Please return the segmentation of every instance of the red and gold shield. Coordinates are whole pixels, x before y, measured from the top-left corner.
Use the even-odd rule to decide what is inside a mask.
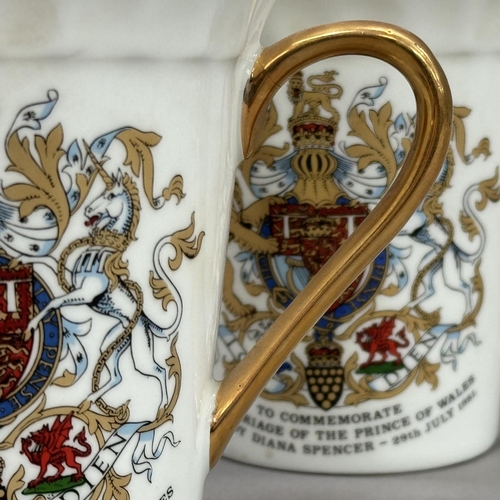
[[[368,215],[368,208],[364,205],[357,205],[353,206],[345,205],[330,206],[318,208],[308,204],[278,204],[270,206],[270,210],[272,234],[277,240],[279,247],[278,253],[282,255],[293,255],[302,257],[303,264],[312,275],[316,274],[320,269]],[[331,310],[351,297],[361,281],[361,276],[348,287],[340,298],[332,305]]]
[[[0,399],[6,399],[16,387],[27,367],[32,347],[33,339],[24,339],[24,333],[33,315],[33,273],[31,265],[19,265],[15,267],[0,266]]]

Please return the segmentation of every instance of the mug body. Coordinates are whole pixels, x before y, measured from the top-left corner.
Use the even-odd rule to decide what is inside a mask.
[[[208,464],[209,428],[215,390],[212,367],[234,167],[239,159],[238,121],[244,72],[237,70],[237,59],[251,27],[251,2],[108,2],[41,2],[0,3],[2,31],[0,38],[0,132],[4,146],[0,153],[2,191],[0,197],[0,496],[7,498],[56,498],[73,499],[122,498],[140,499],[200,498]]]
[[[499,75],[498,37],[493,37],[487,20],[495,16],[484,6],[469,2],[442,2],[428,7],[450,13],[457,21],[452,30],[430,22],[423,5],[397,2],[317,3],[278,2],[264,31],[264,43],[272,42],[286,30],[297,30],[319,22],[366,18],[393,22],[414,31],[434,50],[448,78],[454,98],[454,131],[449,151],[435,186],[398,236],[330,308],[276,374],[238,428],[224,455],[244,462],[283,469],[330,473],[389,473],[438,467],[473,458],[487,450],[497,438],[499,404],[498,269],[496,250],[500,242],[497,228],[500,197],[495,123],[500,107],[491,75]],[[374,60],[350,56],[317,63],[294,76],[275,98],[258,152],[239,166],[235,190],[218,345],[217,376],[232,368],[373,208],[399,170],[411,143],[416,119],[414,97],[404,79],[391,67]]]

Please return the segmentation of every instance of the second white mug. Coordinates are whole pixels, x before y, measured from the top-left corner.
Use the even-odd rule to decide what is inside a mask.
[[[498,17],[497,4],[469,2],[385,2],[278,2],[264,31],[263,41],[270,42],[284,30],[305,28],[313,22],[363,18],[395,22],[418,33],[435,51],[449,79],[454,99],[454,131],[445,163],[433,189],[402,231],[329,310],[281,368],[240,425],[226,452],[226,456],[244,462],[283,469],[336,473],[368,473],[408,471],[442,466],[476,457],[491,446],[497,437],[499,405],[499,313],[500,293],[498,260],[500,195],[497,121],[500,109],[495,83],[500,72],[499,39],[490,22]],[[231,368],[261,336],[329,257],[376,204],[402,164],[418,119],[411,90],[392,68],[378,61],[350,57],[321,62],[295,75],[276,97],[266,126],[262,130],[260,151],[240,166],[235,193],[219,337],[219,374]],[[442,26],[443,15],[454,19]]]

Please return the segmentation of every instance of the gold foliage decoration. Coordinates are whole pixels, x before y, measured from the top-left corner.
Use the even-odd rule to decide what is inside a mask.
[[[290,146],[289,143],[285,143],[281,148],[264,144],[269,137],[279,132],[282,128],[277,122],[278,115],[274,103],[271,103],[268,112],[264,126],[257,132],[255,140],[255,153],[243,160],[239,166],[247,185],[250,185],[250,174],[253,164],[258,161],[264,162],[268,167],[272,165],[276,158],[285,154],[288,150]]]
[[[67,387],[71,386],[75,382],[76,376],[76,374],[70,372],[69,370],[65,369],[62,375],[59,377],[53,380],[52,384],[61,387]]]
[[[90,402],[86,401],[80,407],[76,416],[86,423],[91,434],[96,436],[101,447],[104,444],[104,440],[102,432],[112,432],[118,428],[121,424],[112,416],[107,416],[90,410]]]
[[[457,147],[457,151],[463,162],[467,163],[465,151],[465,140],[466,136],[465,127],[463,119],[470,115],[471,109],[464,107],[454,107],[453,110],[452,131],[452,135],[451,140],[455,140]]]
[[[168,187],[163,190],[162,194],[166,201],[170,200],[172,196],[177,196],[177,204],[180,204],[181,199],[185,197],[185,193],[183,191],[183,179],[181,175],[175,175],[171,181]]]
[[[70,217],[70,210],[65,191],[60,178],[58,167],[61,157],[65,154],[61,147],[63,140],[63,132],[62,125],[57,125],[45,138],[39,135],[35,136],[34,144],[39,158],[40,164],[36,161],[31,152],[29,138],[25,138],[21,141],[17,134],[12,134],[7,143],[7,154],[11,164],[6,170],[21,174],[27,179],[28,183],[17,183],[3,189],[7,200],[20,203],[19,214],[21,218],[30,216],[33,211],[41,207],[46,207],[54,214],[58,227],[57,246],[68,225]]]
[[[123,164],[129,166],[136,177],[140,177],[142,171],[143,185],[145,194],[152,207],[155,207],[153,191],[154,177],[154,162],[151,148],[157,145],[161,140],[161,136],[153,132],[143,132],[133,128],[129,128],[117,134],[116,138],[121,141],[126,150],[126,158]]]
[[[407,306],[398,313],[397,318],[402,320],[406,326],[409,331],[413,332],[414,338],[416,343],[420,338],[419,332],[428,330],[437,323],[434,318],[420,317],[421,316],[412,315],[410,307]],[[437,318],[437,322],[439,322],[439,315]],[[388,311],[386,315],[390,315]]]
[[[101,496],[101,494],[106,484],[105,478],[97,485],[93,491],[91,496],[90,496],[89,500],[96,500],[100,498]]]
[[[377,162],[381,164],[386,170],[388,186],[390,185],[395,177],[397,172],[397,164],[389,138],[389,128],[393,123],[391,119],[392,109],[390,102],[381,107],[378,112],[372,109],[368,114],[372,127],[368,125],[367,119],[364,111],[359,112],[355,107],[349,112],[348,119],[351,130],[348,135],[357,137],[362,140],[365,144],[358,144],[347,147],[346,151],[349,156],[358,159],[358,169],[362,170],[372,163]]]
[[[151,270],[150,273],[149,284],[153,291],[153,296],[157,299],[162,301],[162,309],[167,310],[168,305],[171,301],[175,300],[173,295],[165,281],[163,279],[154,277],[154,274]]]
[[[25,471],[23,466],[21,465],[17,471],[14,474],[9,481],[7,485],[7,500],[19,500],[15,492],[26,486],[23,480]]]
[[[479,183],[477,191],[481,194],[481,199],[476,202],[476,208],[480,211],[484,210],[489,200],[490,201],[495,202],[500,200],[500,187],[498,184],[499,176],[499,172],[497,167],[495,175],[491,178]],[[468,235],[471,242],[475,235],[479,235],[479,229],[473,217],[467,214],[463,210],[460,213],[460,221],[463,229]]]
[[[393,283],[391,283],[386,287],[382,289],[378,292],[382,295],[389,296],[394,296],[401,290],[398,286]]]
[[[490,142],[488,138],[482,138],[479,143],[477,147],[472,149],[472,156],[477,159],[480,155],[484,155],[485,159],[491,155],[490,148]]]
[[[104,493],[102,499],[105,500],[129,500],[130,496],[126,488],[126,487],[130,482],[132,474],[129,474],[125,476],[122,476],[116,473],[112,467],[105,477],[105,486]]]
[[[195,220],[195,214],[193,213],[191,217],[191,223],[188,227],[173,234],[171,238],[171,243],[174,247],[176,251],[176,254],[174,258],[169,258],[169,266],[171,270],[177,270],[180,266],[182,264],[183,256],[192,259],[196,257],[201,249],[203,239],[205,235],[203,231],[196,236],[194,236]]]
[[[373,379],[371,375],[364,376],[357,382],[352,375],[352,372],[357,368],[357,353],[354,353],[345,364],[345,378],[347,386],[353,391],[345,397],[345,404],[355,406],[367,400],[379,400],[392,398],[401,393],[412,383],[416,376],[416,370],[413,370],[401,384],[392,390],[380,392],[374,390],[369,386],[369,382]]]
[[[163,408],[159,408],[156,420],[140,428],[139,432],[148,432],[168,422],[173,422],[174,418],[172,413],[178,400],[181,388],[182,374],[181,365],[176,346],[178,339],[178,334],[171,340],[171,356],[165,361],[167,366],[169,367],[168,376],[169,379],[174,378],[175,385],[167,406]]]
[[[76,213],[81,206],[85,200],[89,192],[98,173],[98,169],[94,169],[88,179],[85,174],[81,173],[76,174],[75,179],[76,184],[78,188],[80,194],[78,202],[72,210],[72,214]]]
[[[484,181],[479,184],[479,188],[478,190],[482,196],[480,200],[476,204],[477,209],[481,211],[486,207],[488,201],[496,202],[500,200],[500,186],[498,185],[499,175],[499,169],[497,168],[493,177]]]
[[[463,120],[470,115],[471,111],[469,108],[463,107],[454,107],[453,110],[452,133],[452,140],[455,140],[458,153],[464,163],[470,163],[469,155],[467,155],[465,151],[466,143],[466,132]],[[474,158],[478,158],[481,154],[487,159],[491,154],[490,149],[490,141],[486,138],[482,138],[477,147],[473,149],[471,156]]]
[[[481,258],[476,263],[474,267],[474,274],[471,280],[472,288],[472,292],[477,294],[477,299],[473,310],[462,319],[461,323],[449,329],[448,332],[460,331],[465,329],[476,324],[476,318],[482,306],[484,298],[484,283],[480,271]]]
[[[297,407],[304,406],[308,406],[309,402],[305,396],[299,392],[302,388],[306,380],[305,367],[297,356],[292,353],[291,358],[297,376],[294,378],[289,375],[283,374],[275,375],[285,384],[285,388],[278,393],[272,393],[265,390],[260,394],[265,400],[288,401],[292,403]]]
[[[417,366],[416,371],[417,369],[415,381],[418,386],[425,382],[431,385],[432,389],[434,390],[438,387],[439,381],[437,376],[437,372],[440,366],[440,363],[429,363],[426,359],[422,359]]]
[[[473,241],[472,240],[475,236],[479,234],[479,231],[473,218],[467,215],[462,211],[460,213],[460,220],[462,228],[469,236],[469,240]]]

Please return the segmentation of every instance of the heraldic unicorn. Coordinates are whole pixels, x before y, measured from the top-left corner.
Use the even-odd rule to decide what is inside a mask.
[[[50,90],[46,101],[33,104],[21,109],[5,139],[5,151],[10,164],[3,170],[0,206],[0,421],[2,436],[1,450],[18,450],[19,459],[25,457],[24,465],[17,465],[4,458],[3,482],[9,476],[8,499],[17,499],[17,493],[62,498],[67,488],[78,488],[79,499],[116,498],[116,492],[125,495],[130,477],[120,475],[113,468],[114,462],[133,437],[138,438],[131,462],[131,472],[146,473],[151,482],[152,460],[160,457],[167,442],[175,448],[179,443],[172,430],[173,412],[179,396],[182,376],[176,345],[183,314],[183,301],[172,275],[179,271],[185,257],[194,260],[201,248],[204,232],[195,233],[195,213],[179,230],[159,236],[150,257],[149,293],[157,299],[164,313],[159,321],[152,319],[144,309],[144,290],[132,277],[126,256],[128,248],[133,248],[141,221],[141,198],[155,211],[162,210],[173,196],[180,204],[185,195],[182,175],[173,175],[160,196],[154,197],[155,167],[152,150],[161,140],[160,135],[126,126],[101,135],[91,141],[75,140],[65,149],[63,127],[60,123],[47,132],[46,125],[60,97],[55,90]],[[132,422],[127,399],[117,406],[106,399],[119,388],[123,378],[121,362],[127,351],[131,357],[136,373],[156,382],[158,410],[148,421]],[[96,320],[74,321],[65,313],[69,307],[91,311]],[[73,386],[82,392],[79,405],[61,405]],[[89,462],[99,460],[105,463],[97,479],[89,480]],[[112,441],[114,460],[104,459]],[[72,222],[72,217],[83,219],[80,231]],[[168,359],[159,360],[156,350],[169,353]],[[89,380],[91,385],[81,390],[82,383]],[[48,464],[56,468],[56,474],[51,473]],[[91,345],[100,346],[93,355]],[[54,399],[48,394],[61,394]]]

